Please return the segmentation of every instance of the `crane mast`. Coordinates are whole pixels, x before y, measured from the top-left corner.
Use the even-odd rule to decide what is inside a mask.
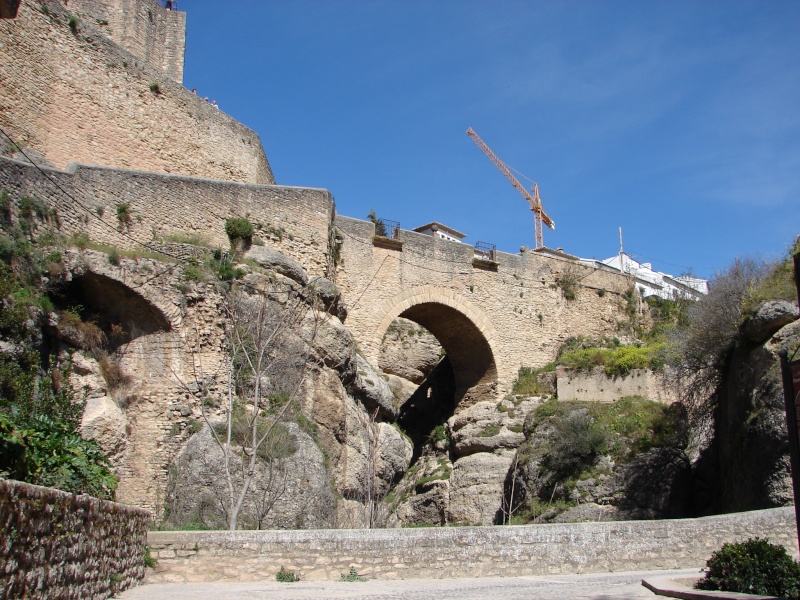
[[[555,228],[555,224],[552,220],[543,210],[538,188],[538,184],[534,183],[532,190],[532,194],[528,192],[513,174],[507,165],[495,155],[493,151],[489,148],[472,128],[468,128],[467,134],[473,141],[501,172],[506,178],[520,193],[527,201],[530,208],[534,213],[536,249],[544,247],[543,239],[542,223],[546,224],[551,230]]]

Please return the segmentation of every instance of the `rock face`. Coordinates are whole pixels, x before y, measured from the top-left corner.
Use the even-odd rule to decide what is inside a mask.
[[[293,441],[291,452],[270,466],[256,470],[252,484],[252,491],[247,497],[241,513],[241,522],[245,528],[310,528],[330,526],[333,522],[333,494],[326,477],[323,455],[312,439],[291,422],[286,428]],[[220,500],[228,508],[225,469],[222,449],[214,440],[210,428],[206,426],[191,438],[176,459],[167,501],[168,519],[174,525],[198,524],[213,529],[227,529],[226,516],[221,509]],[[236,474],[241,473],[241,458],[235,451],[232,455],[231,471]]]
[[[449,521],[453,523],[479,525],[488,525],[502,522],[501,506],[504,484],[513,460],[513,452],[495,453],[482,452],[459,459],[453,466],[453,474],[450,481],[449,508]]]
[[[304,268],[297,261],[274,249],[264,246],[251,246],[245,255],[266,269],[274,271],[289,278],[298,283],[305,286],[309,281],[308,276]]]
[[[795,321],[776,330],[776,325],[788,319],[787,314],[796,314],[781,303],[765,303],[752,318],[759,322],[751,326],[746,322],[741,329],[743,333],[730,358],[727,375],[720,391],[715,418],[715,443],[701,460],[709,463],[707,471],[719,479],[706,482],[719,491],[708,499],[708,504],[699,508],[699,512],[732,512],[787,505],[792,503],[793,498],[788,455],[788,439],[785,420],[785,411],[778,353],[782,348],[792,352],[800,345],[800,321]],[[753,339],[761,339],[770,331],[774,332],[765,343],[756,343]]]
[[[401,377],[418,385],[428,376],[441,358],[441,346],[434,336],[425,329],[413,322],[399,317],[393,321],[385,335],[381,347],[379,366],[386,373]]]

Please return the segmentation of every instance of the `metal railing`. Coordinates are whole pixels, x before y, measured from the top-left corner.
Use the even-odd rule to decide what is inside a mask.
[[[374,221],[375,227],[375,235],[377,236],[395,239],[399,239],[400,226],[400,222],[386,219],[378,219]]]
[[[496,256],[496,245],[478,241],[475,244],[474,248],[474,253],[475,257],[481,259],[494,261]]]

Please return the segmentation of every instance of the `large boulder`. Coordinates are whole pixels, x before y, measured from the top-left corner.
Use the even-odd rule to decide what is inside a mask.
[[[758,307],[755,313],[742,324],[741,333],[750,341],[758,344],[762,344],[783,327],[798,319],[798,306],[796,302],[782,300],[764,302]]]
[[[273,462],[272,467],[260,461],[240,515],[240,528],[280,528],[284,529],[328,527],[333,524],[335,511],[333,494],[328,481],[323,454],[310,436],[295,423],[289,422],[283,424],[285,434],[291,437],[291,444],[281,457]],[[208,426],[204,427],[190,438],[173,463],[166,501],[167,520],[171,526],[200,525],[212,528],[227,528],[220,501],[228,495],[223,452],[214,439]],[[237,489],[240,485],[241,457],[235,451],[232,456],[232,471]]]
[[[377,412],[377,417],[386,420],[396,420],[399,414],[399,404],[387,382],[363,357],[356,354],[356,374],[354,380],[348,385],[348,391],[356,398],[362,402],[370,414]]]
[[[312,291],[321,302],[326,311],[331,314],[336,315],[339,319],[344,320],[347,315],[347,310],[341,300],[341,292],[334,282],[324,277],[317,276],[310,279],[308,285],[309,290]]]
[[[450,484],[448,521],[457,524],[489,525],[500,522],[504,484],[513,459],[513,453],[492,453],[482,452],[461,458],[454,463]]]
[[[512,416],[509,408],[503,403],[499,404],[492,401],[479,402],[456,414],[448,420],[448,426],[452,434],[453,447],[456,455],[463,456],[480,452],[490,452],[502,448],[517,448],[525,439],[522,429],[524,414],[520,417]]]
[[[114,465],[124,451],[127,443],[126,425],[127,421],[122,410],[110,396],[95,396],[87,399],[81,424],[81,435],[86,438],[96,440],[104,452]]]
[[[413,447],[410,441],[391,424],[375,421],[372,414],[368,413],[363,405],[349,400],[345,405],[347,435],[342,444],[340,455],[335,468],[337,487],[346,497],[363,502],[369,496],[382,496],[387,494],[393,484],[401,479],[405,473],[412,457]]]
[[[304,321],[304,329],[306,338],[310,339],[315,355],[328,367],[334,369],[341,374],[344,381],[351,381],[355,374],[355,367],[356,347],[351,333],[336,316],[312,310],[306,317]]]
[[[274,249],[264,246],[257,246],[255,245],[250,247],[245,256],[259,264],[262,267],[276,272],[289,278],[302,285],[307,285],[309,280],[306,271],[299,262]]]
[[[442,349],[436,338],[427,330],[412,321],[402,318],[396,318],[387,330],[382,341],[380,353],[379,365],[382,371],[404,378],[418,385],[428,376],[441,359]]]

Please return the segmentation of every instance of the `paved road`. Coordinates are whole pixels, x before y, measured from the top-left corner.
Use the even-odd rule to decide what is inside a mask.
[[[656,576],[671,575],[678,577],[696,576],[700,569],[689,570],[553,576],[508,577],[510,578],[381,580],[353,583],[329,581],[313,582],[279,583],[272,581],[241,583],[201,583],[144,585],[127,591],[117,597],[123,600],[259,600],[264,599],[297,600],[327,599],[342,600],[549,600],[630,600],[660,598],[640,584],[642,579]]]

